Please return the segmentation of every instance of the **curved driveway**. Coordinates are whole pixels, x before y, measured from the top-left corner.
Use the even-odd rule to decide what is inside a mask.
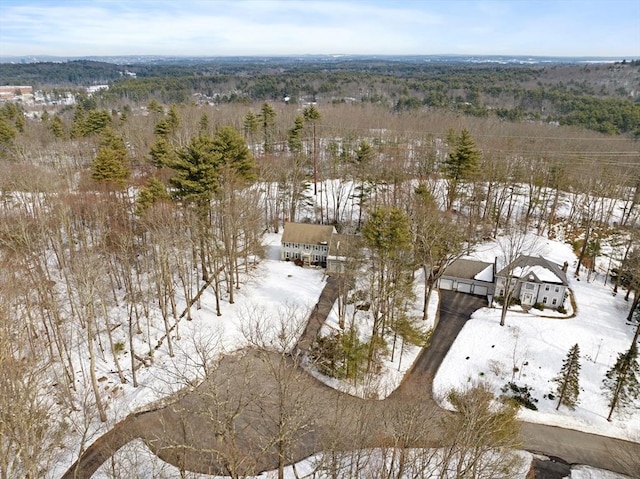
[[[521,428],[521,438],[523,442],[523,449],[553,457],[559,457],[570,464],[583,464],[629,475],[633,477],[640,477],[640,444],[613,438],[557,427],[523,422]],[[470,316],[477,309],[486,305],[486,300],[470,295],[448,291],[440,291],[439,320],[429,347],[423,350],[403,384],[396,393],[401,394],[406,382],[412,388],[419,383],[432,399],[433,380],[439,367],[455,339]]]
[[[231,468],[244,474],[277,468],[277,453],[272,444],[264,444],[265,437],[273,437],[273,427],[279,420],[272,413],[278,409],[278,393],[285,384],[289,394],[304,401],[292,426],[298,438],[287,461],[294,462],[312,454],[331,437],[336,446],[345,449],[372,447],[386,443],[403,427],[403,415],[393,413],[403,407],[413,416],[420,415],[419,422],[435,425],[445,412],[437,407],[432,398],[432,384],[439,365],[472,311],[483,305],[483,301],[472,296],[444,291],[441,295],[439,320],[429,347],[424,349],[400,388],[384,401],[365,401],[337,392],[314,379],[297,365],[294,359],[272,354],[248,351],[223,359],[214,375],[193,391],[184,394],[169,406],[157,410],[130,416],[96,441],[61,479],[88,479],[104,461],[130,440],[140,438],[162,459],[186,470],[212,474],[224,474]],[[640,444],[554,427],[524,423],[522,427],[522,437],[525,449],[551,456],[558,456],[570,463],[586,464],[640,478]],[[440,433],[437,427],[431,427],[405,445],[409,447],[436,447]],[[323,301],[317,314],[312,312],[310,320],[317,321],[328,303]],[[241,429],[225,429],[225,422],[230,416]],[[339,440],[345,437],[359,437],[359,441],[340,444]],[[242,463],[232,462],[248,456],[251,462]],[[354,419],[336,423],[335,417]],[[359,431],[345,431],[350,427],[358,427]],[[312,327],[305,332],[309,335],[316,329]],[[394,407],[388,407],[389,402],[395,402]],[[236,406],[228,411],[229,403]]]

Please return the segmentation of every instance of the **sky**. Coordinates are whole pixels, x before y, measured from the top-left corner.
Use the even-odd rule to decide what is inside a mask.
[[[65,0],[0,0],[0,56],[56,55],[66,56],[161,55],[203,56],[337,54],[366,54],[417,55],[422,54],[577,56],[640,58],[640,0],[350,0],[346,1],[328,0],[103,0],[87,1]]]

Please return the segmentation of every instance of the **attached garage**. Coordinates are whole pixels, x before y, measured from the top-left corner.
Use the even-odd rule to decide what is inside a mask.
[[[477,295],[486,296],[487,296],[488,292],[488,287],[479,285],[476,284],[474,288],[473,294]]]
[[[439,288],[441,289],[448,290],[452,290],[453,288],[453,281],[449,279],[447,279],[441,278],[439,282]]]
[[[463,293],[476,295],[485,297],[493,293],[494,289],[493,274],[494,264],[485,262],[468,259],[458,259],[446,268],[445,272],[438,282],[438,287],[443,290],[451,290]]]

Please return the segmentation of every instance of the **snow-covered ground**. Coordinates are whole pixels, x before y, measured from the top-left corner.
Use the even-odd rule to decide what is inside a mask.
[[[576,317],[566,319],[543,317],[535,310],[530,313],[510,312],[505,327],[499,327],[499,309],[485,309],[478,311],[461,332],[442,365],[434,383],[435,395],[442,398],[450,388],[466,386],[471,382],[487,381],[498,395],[502,386],[512,379],[514,367],[519,368],[513,379],[520,385],[530,385],[537,400],[538,412],[524,410],[520,413],[523,420],[567,427],[640,442],[640,412],[623,416],[615,415],[612,422],[605,421],[608,411],[601,389],[602,379],[619,354],[629,348],[633,330],[624,320],[630,304],[623,300],[624,291],[614,297],[609,286],[604,285],[602,275],[589,284],[584,274],[579,282],[570,275],[570,285],[577,303]],[[71,423],[79,425],[79,435],[87,432],[84,447],[131,412],[149,408],[155,401],[162,401],[173,392],[201,379],[205,373],[204,361],[243,347],[251,340],[253,326],[259,325],[274,337],[283,322],[290,328],[303,325],[326,283],[323,270],[297,267],[291,263],[279,261],[280,234],[268,234],[265,238],[267,258],[254,266],[237,293],[234,305],[224,300],[221,317],[216,316],[214,296],[209,290],[202,295],[200,309],[192,308],[192,321],[182,319],[174,336],[175,356],[170,358],[165,344],[154,353],[153,364],[138,370],[139,388],[119,382],[113,361],[108,355],[96,364],[107,407],[108,422],[88,421],[83,415],[90,407],[69,418]],[[569,348],[577,342],[581,351],[580,402],[574,412],[562,407],[556,412],[556,402],[543,397],[555,389],[551,381],[558,373]],[[420,352],[418,347],[405,347],[402,359],[397,354],[394,361],[385,361],[382,377],[368,383],[377,385],[376,397],[385,397],[395,388]],[[569,245],[540,238],[535,253],[561,264],[568,260],[571,274],[577,260]],[[164,336],[162,320],[150,322],[152,344],[144,343],[142,337],[136,337],[135,349],[143,355]],[[86,350],[81,337],[76,339],[74,362],[78,371],[86,375]],[[474,257],[491,263],[499,254],[495,243],[477,246]],[[421,276],[416,276],[414,315],[420,313],[423,283]],[[369,397],[368,390],[359,390],[324,378],[327,382],[350,393]],[[429,308],[429,319],[423,327],[432,327],[438,298],[434,291]],[[345,199],[340,216],[354,216],[354,205]],[[53,477],[58,477],[77,456],[61,461]],[[114,319],[114,323],[126,324],[128,312],[124,306]],[[124,328],[114,330],[115,340],[128,344]],[[571,477],[617,477],[596,474],[586,469]],[[343,187],[329,195],[329,202],[335,202],[334,196],[347,196]],[[128,352],[124,350],[120,359],[127,375]],[[336,327],[335,307],[329,318],[327,328]],[[139,477],[180,477],[176,472],[168,474]],[[77,454],[78,440],[69,437],[76,450],[71,453]],[[566,208],[569,202],[561,202],[560,215]],[[563,238],[563,231],[554,231],[558,238]],[[554,316],[551,312],[545,311],[543,316]],[[597,271],[608,271],[602,265]]]
[[[412,366],[420,352],[422,348],[409,343],[402,344],[403,339],[399,338],[393,358],[387,357],[381,361],[379,373],[370,375],[354,384],[350,381],[340,380],[323,375],[311,367],[310,372],[318,379],[336,389],[358,397],[383,399],[393,392],[400,384],[406,373]],[[353,304],[348,304],[347,309],[347,317],[346,328],[350,325],[352,321],[358,325],[360,338],[364,342],[368,342],[371,337],[372,321],[369,314],[355,310]],[[407,311],[407,316],[415,318],[423,318],[423,301],[425,289],[424,272],[420,270],[415,273],[414,289],[415,299]],[[416,319],[417,326],[421,331],[425,332],[434,327],[439,301],[438,290],[433,290],[428,303],[426,320]],[[323,336],[339,329],[338,322],[338,307],[336,302],[320,332]],[[394,345],[388,344],[389,351]]]
[[[484,308],[476,312],[463,329],[447,355],[434,381],[434,395],[442,400],[449,389],[462,387],[470,383],[483,382],[490,384],[497,395],[508,381],[532,387],[533,396],[537,399],[538,412],[523,408],[518,415],[525,421],[547,424],[636,441],[640,441],[640,409],[630,410],[625,414],[614,414],[612,422],[606,420],[609,410],[601,388],[606,371],[614,364],[619,354],[629,349],[635,328],[624,321],[631,303],[623,300],[624,294],[612,295],[612,287],[604,285],[604,277],[588,283],[584,274],[578,281],[573,274],[577,260],[569,245],[545,239],[539,239],[540,255],[562,265],[567,260],[570,264],[568,279],[578,307],[573,318],[542,317],[537,310],[535,314],[516,311],[508,313],[505,327],[500,326],[500,308]],[[546,399],[549,393],[556,395],[556,385],[552,381],[558,374],[569,350],[576,343],[580,346],[581,360],[579,403],[574,412],[563,406],[556,412],[557,400]],[[499,253],[495,244],[485,244],[478,248],[473,256],[483,261],[492,261]]]
[[[639,414],[616,418],[610,424],[606,420],[606,402],[600,391],[602,378],[619,353],[629,347],[633,329],[624,322],[628,306],[620,294],[613,298],[610,288],[598,282],[577,281],[571,278],[571,287],[575,294],[578,307],[577,315],[570,319],[554,319],[513,312],[508,315],[506,327],[499,327],[499,310],[486,308],[478,311],[464,328],[446,358],[435,380],[435,394],[442,397],[452,387],[466,386],[469,382],[488,381],[497,391],[511,378],[514,362],[519,369],[514,381],[533,386],[539,412],[524,411],[520,414],[524,420],[573,428],[637,441],[640,434]],[[261,321],[273,331],[279,327],[279,318],[293,318],[302,325],[325,285],[323,270],[300,268],[288,262],[279,261],[279,235],[271,234],[266,237],[267,255],[238,293],[235,304],[224,303],[223,316],[216,317],[212,295],[204,294],[201,309],[194,312],[192,321],[183,320],[180,324],[181,340],[176,342],[176,355],[171,359],[161,347],[152,367],[140,369],[138,389],[122,384],[120,394],[112,400],[112,410],[119,419],[132,411],[143,409],[171,391],[184,387],[187,380],[202,378],[203,368],[196,359],[200,353],[212,356],[244,347],[251,335],[244,324]],[[580,405],[572,412],[563,407],[556,413],[555,402],[543,398],[554,386],[549,382],[558,372],[569,348],[577,342],[581,346],[582,360]],[[418,347],[406,347],[400,369],[397,361],[385,363],[383,376],[377,383],[383,387],[378,397],[387,396],[397,385],[420,351]],[[144,446],[133,443],[117,454],[125,456],[128,449],[134,448],[139,471],[154,471],[150,476],[142,472],[140,477],[179,477],[179,472],[148,452],[141,452]],[[541,254],[554,261],[576,263],[570,247],[561,243],[545,240]],[[571,477],[579,479],[622,477],[608,472],[581,467],[574,470]],[[475,258],[492,261],[496,253],[495,246],[488,244],[478,248]],[[421,311],[422,278],[417,274],[415,314]],[[438,296],[435,291],[430,302],[428,328],[433,324]],[[336,320],[335,306],[326,327],[335,327]],[[297,465],[298,472],[313,462],[311,458]],[[106,464],[95,478],[109,477]],[[293,469],[288,467],[286,477],[295,477]],[[208,476],[188,474],[189,478],[203,478]],[[260,478],[271,478],[274,474],[264,473]],[[108,371],[111,365],[104,363],[103,368]]]

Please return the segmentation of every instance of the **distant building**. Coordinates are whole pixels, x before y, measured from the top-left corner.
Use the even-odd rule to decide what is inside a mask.
[[[325,267],[329,274],[342,274],[346,272],[347,261],[356,256],[358,251],[361,247],[361,238],[356,235],[339,234],[333,226],[304,223],[297,223],[287,222],[284,226],[282,239],[281,260],[290,261],[300,260],[305,265],[314,265]]]
[[[0,86],[0,100],[9,101],[16,101],[28,99],[33,99],[33,86],[21,86],[7,85],[5,86]]]

